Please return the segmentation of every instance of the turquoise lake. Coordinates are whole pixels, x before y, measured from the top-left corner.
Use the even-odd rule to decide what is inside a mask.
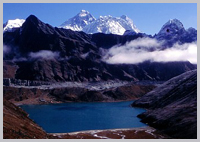
[[[89,130],[110,129],[123,128],[130,128],[148,126],[145,124],[140,122],[140,119],[136,116],[146,110],[139,108],[134,108],[130,106],[133,101],[127,101],[125,102],[95,102],[89,103],[91,102],[71,103],[54,104],[42,105],[21,105],[20,107],[28,113],[30,118],[36,122],[40,126],[48,133],[63,133],[80,131]]]

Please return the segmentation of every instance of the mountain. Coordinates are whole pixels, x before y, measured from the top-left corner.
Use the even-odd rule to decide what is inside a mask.
[[[4,53],[4,60],[10,60],[14,63],[4,66],[6,71],[12,69],[11,73],[15,72],[15,78],[27,80],[56,81],[92,81],[115,80],[125,80],[129,81],[146,80],[166,80],[187,71],[195,69],[195,66],[188,62],[170,62],[166,63],[146,62],[138,64],[108,64],[102,60],[103,52],[107,52],[111,47],[119,44],[122,45],[135,39],[145,37],[145,35],[141,34],[122,36],[118,35],[98,33],[90,35],[83,32],[71,31],[73,30],[54,27],[41,21],[34,15],[30,15],[21,27],[12,32],[4,32],[3,36],[4,48],[9,48],[8,52]]]
[[[4,24],[3,25],[3,32],[10,31],[14,30],[13,29],[21,27],[22,25],[25,21],[24,19],[17,19],[13,20],[9,20]]]
[[[100,18],[96,20],[92,23],[86,26],[83,30],[85,32],[89,34],[98,33],[112,34],[123,35],[126,30],[128,30],[132,31],[136,33],[138,33],[140,32],[133,23],[133,21],[129,18],[126,16],[124,15],[120,17],[104,16],[100,16]]]
[[[182,23],[177,19],[171,19],[166,23],[164,24],[158,34],[155,35],[155,37],[156,39],[165,41],[165,42],[168,46],[172,46],[174,43],[179,42],[179,44],[187,43],[192,42],[198,41],[197,40],[197,30],[193,28],[190,28],[187,30],[186,31]]]
[[[10,102],[4,98],[3,101],[3,138],[6,139],[17,139],[15,138],[22,139],[44,139],[48,137],[48,134],[39,126],[32,120],[28,117],[28,114],[19,107]]]
[[[173,78],[167,81],[150,92],[146,94],[138,100],[133,103],[132,106],[137,107],[143,107],[149,109],[145,113],[138,115],[142,119],[141,121],[160,130],[173,138],[192,139],[197,139],[197,70],[192,70],[194,71],[189,71]]]
[[[65,22],[60,26],[61,28],[70,29],[74,31],[82,31],[89,34],[99,33],[112,34],[123,35],[126,30],[128,30],[138,33],[140,32],[133,23],[133,21],[129,18],[127,16],[123,15],[120,17],[105,16],[100,16],[100,18],[96,19],[87,11],[83,10],[81,10],[77,15],[71,18]]]
[[[96,20],[89,12],[85,10],[81,10],[80,13],[79,13],[75,16],[69,19],[59,26],[66,29],[70,29],[74,31],[82,31],[84,27],[90,24]]]

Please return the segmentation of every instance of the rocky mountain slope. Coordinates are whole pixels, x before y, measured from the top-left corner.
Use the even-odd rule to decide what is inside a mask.
[[[11,103],[5,99],[3,99],[3,138],[6,139],[44,139],[48,137],[45,131],[41,128],[29,118],[27,113],[25,112],[20,108]]]
[[[148,109],[148,111],[138,116],[142,119],[142,122],[147,123],[152,126],[158,129],[175,138],[193,139],[197,139],[197,70],[189,71],[171,79],[160,86],[156,88],[142,97],[138,100],[133,103],[132,106],[137,107],[143,107]]]
[[[197,41],[197,30],[193,28],[190,28],[186,30],[181,22],[177,19],[172,19],[170,20],[164,24],[159,33],[155,35],[155,37],[156,39],[165,41],[165,44],[169,45],[167,46],[172,46],[173,44],[177,42],[181,44],[184,43]]]
[[[102,58],[104,56],[103,52],[105,52],[113,46],[118,44],[123,45],[130,41],[147,36],[148,35],[142,34],[128,35],[124,36],[109,34],[97,34],[89,35],[83,32],[78,32],[61,28],[55,28],[48,24],[45,24],[33,15],[32,15],[27,18],[22,27],[17,29],[13,32],[5,32],[3,37],[5,50],[4,55],[4,61],[9,60],[13,62],[17,67],[15,78],[27,80],[56,81],[89,81],[112,80],[116,79],[121,80],[135,81],[138,80],[167,80],[186,71],[195,69],[196,67],[189,62],[155,62],[145,62],[138,64],[109,64],[103,61]]]

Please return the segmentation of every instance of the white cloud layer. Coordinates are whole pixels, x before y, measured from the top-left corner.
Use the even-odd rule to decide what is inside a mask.
[[[3,46],[3,54],[5,54],[10,52],[10,48],[8,46],[4,45]]]
[[[124,64],[122,63],[129,64],[134,64],[141,63],[148,60],[158,62],[181,61],[189,61],[196,64],[197,62],[197,44],[195,43],[187,43],[182,45],[176,44],[173,45],[173,47],[165,49],[166,50],[159,50],[159,48],[162,48],[162,43],[157,41],[158,40],[147,38],[139,38],[141,39],[134,40],[124,45],[120,46],[115,46],[109,49],[107,53],[103,58],[103,62],[104,61],[111,64]]]
[[[29,55],[29,57],[34,58],[38,58],[49,59],[53,59],[59,57],[59,53],[58,52],[54,52],[47,50],[42,50],[38,52],[31,52]]]

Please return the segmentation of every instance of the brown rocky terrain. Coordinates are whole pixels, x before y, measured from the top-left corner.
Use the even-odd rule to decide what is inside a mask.
[[[45,131],[41,128],[29,118],[27,113],[25,112],[20,108],[11,103],[5,99],[3,101],[3,138],[6,139],[43,139],[48,137]]]
[[[153,85],[147,85],[131,84],[127,84],[122,86],[116,87],[112,87],[107,89],[97,90],[91,90],[79,87],[60,87],[47,89],[43,89],[35,87],[31,88],[21,86],[16,87],[14,86],[8,87],[10,86],[4,86],[3,89],[4,98],[5,98],[18,105],[23,104],[39,104],[56,103],[67,102],[71,101],[80,102],[96,102],[100,101],[109,102],[117,101],[130,100],[134,100],[139,98],[148,92],[155,88],[155,86]]]
[[[193,139],[197,139],[197,70],[193,70],[173,78],[156,88],[142,97],[131,105],[135,107],[141,107],[149,109],[144,113],[137,116],[142,119],[142,122],[147,123],[152,126],[174,138]]]
[[[7,60],[3,61],[3,78],[15,78],[16,70],[17,72],[18,67],[15,63],[11,61],[5,61]]]
[[[25,88],[21,87],[21,88],[14,87],[10,87],[4,86],[3,88],[3,92],[4,98],[8,100],[17,105],[28,104],[37,104],[52,103],[56,103],[55,98],[52,96],[48,96],[49,90],[46,90],[34,88]]]

